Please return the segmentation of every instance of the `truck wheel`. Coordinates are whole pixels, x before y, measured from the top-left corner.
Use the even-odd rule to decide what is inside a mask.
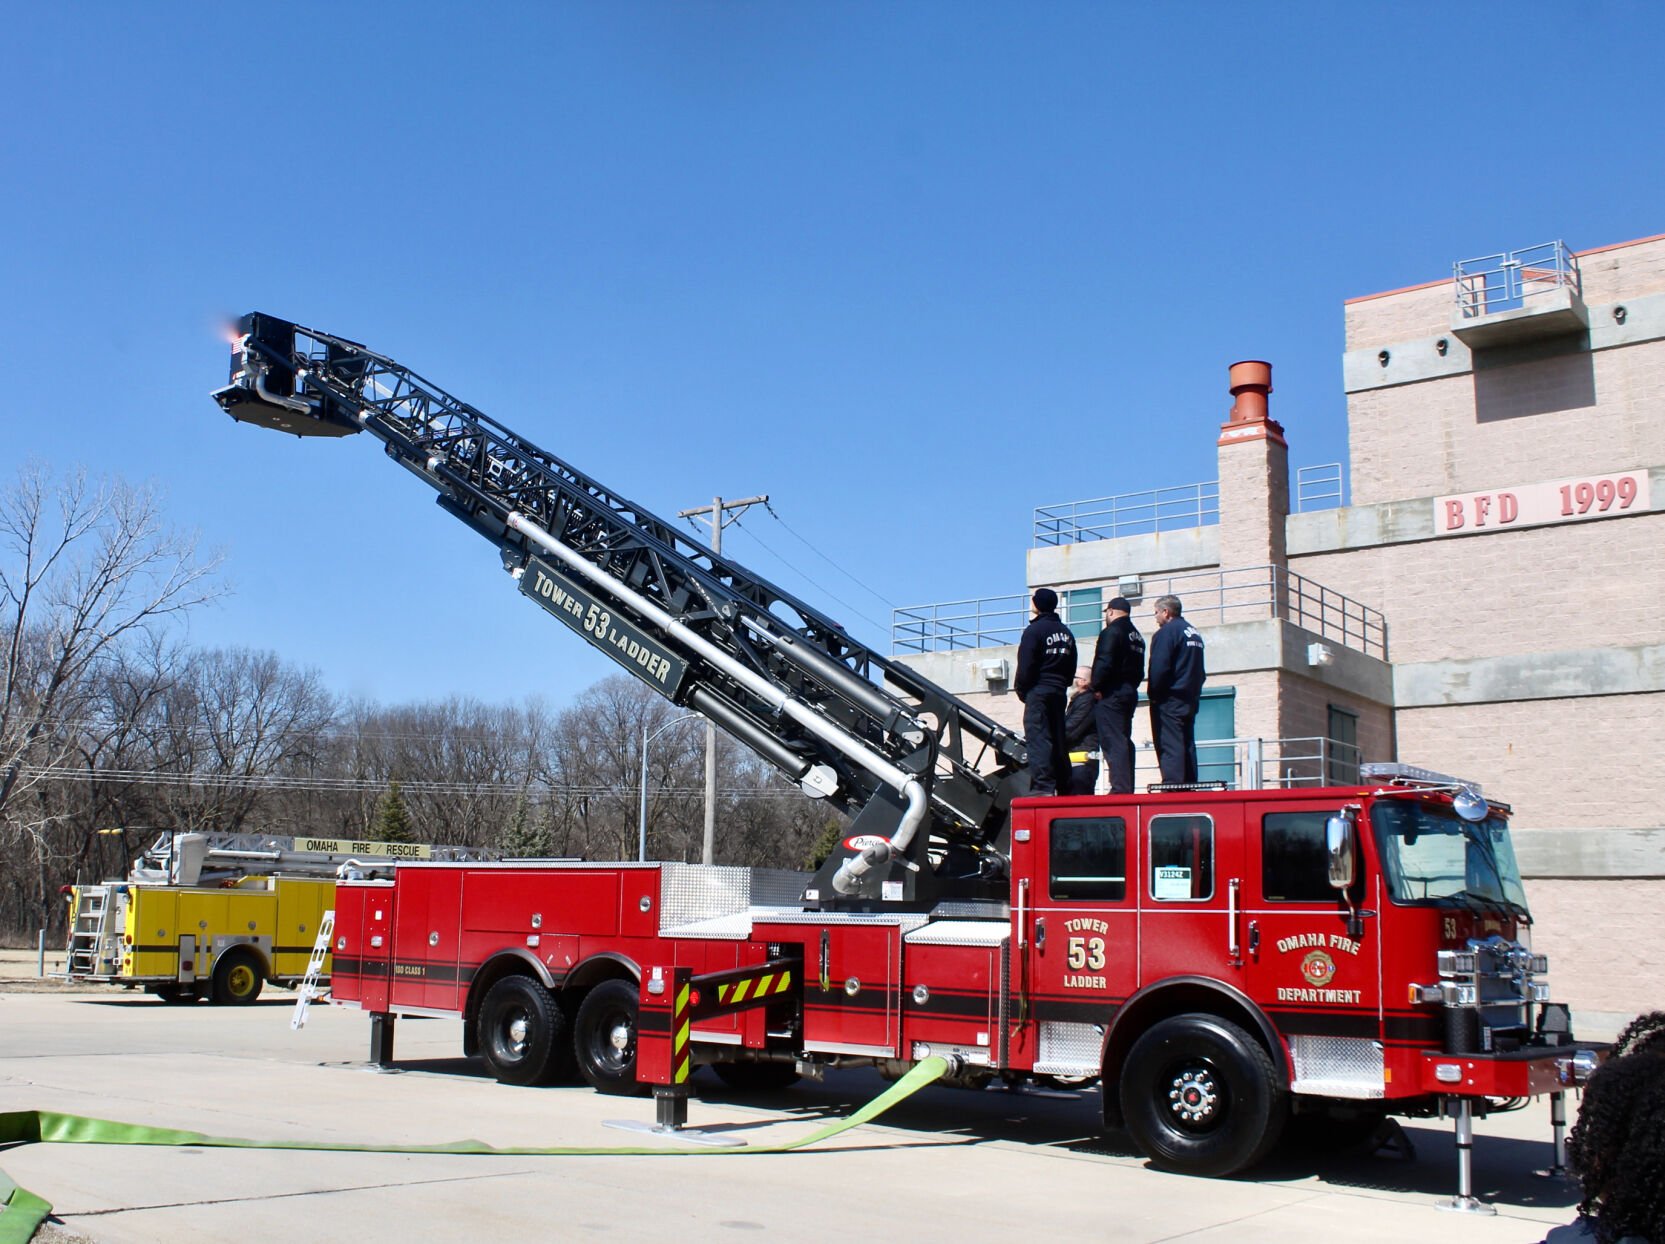
[[[1212,1015],[1190,1014],[1163,1020],[1141,1036],[1131,1049],[1121,1077],[1120,1101],[1128,1132],[1156,1166],[1189,1174],[1220,1177],[1238,1172],[1261,1160],[1275,1146],[1288,1115],[1287,1093],[1266,1050],[1238,1025]]]
[[[647,1091],[635,1078],[637,1033],[638,991],[634,981],[615,979],[601,983],[589,992],[577,1011],[574,1047],[579,1071],[592,1087],[602,1093],[632,1095]]]
[[[777,1061],[737,1061],[712,1063],[712,1071],[729,1087],[740,1092],[764,1092],[780,1090],[795,1084],[801,1077],[793,1063]]]
[[[218,1005],[246,1005],[254,1002],[260,995],[264,982],[261,966],[256,956],[245,950],[232,950],[221,956],[214,969],[212,981],[212,999]]]
[[[495,1079],[504,1084],[529,1085],[545,1082],[554,1061],[553,1054],[559,1043],[567,1039],[565,1018],[555,1000],[539,982],[523,976],[511,976],[497,982],[486,995],[479,1012],[476,1029],[480,1053]]]

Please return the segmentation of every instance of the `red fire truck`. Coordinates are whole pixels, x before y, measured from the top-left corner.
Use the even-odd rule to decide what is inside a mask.
[[[372,432],[392,457],[437,491],[441,506],[493,542],[522,593],[658,691],[720,724],[802,787],[852,818],[847,836],[815,874],[673,863],[411,864],[390,880],[338,886],[332,1000],[371,1013],[374,1057],[390,1059],[394,1015],[440,1015],[462,1020],[464,1047],[503,1081],[525,1085],[576,1073],[602,1092],[660,1089],[662,1121],[677,1122],[691,1072],[702,1064],[733,1085],[773,1088],[836,1066],[871,1065],[893,1074],[932,1054],[947,1059],[955,1083],[1100,1080],[1107,1124],[1122,1125],[1157,1164],[1196,1174],[1229,1175],[1263,1158],[1287,1126],[1366,1134],[1390,1114],[1449,1114],[1457,1121],[1460,1204],[1473,1209],[1468,1161],[1473,1115],[1549,1093],[1560,1164],[1564,1089],[1588,1074],[1600,1052],[1574,1047],[1566,1007],[1550,1002],[1502,806],[1469,782],[1399,765],[1368,767],[1361,786],[1263,791],[1162,787],[1140,796],[1028,798],[1023,739],[907,668],[861,646],[833,620],[709,550],[391,360],[344,339],[257,314],[239,324],[229,382],[214,397],[236,419],[305,436]]]

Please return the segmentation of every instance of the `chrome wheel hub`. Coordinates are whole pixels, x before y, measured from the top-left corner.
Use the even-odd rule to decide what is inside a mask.
[[[1211,1073],[1207,1068],[1189,1068],[1176,1075],[1171,1083],[1168,1095],[1170,1109],[1180,1122],[1191,1127],[1205,1125],[1215,1118],[1219,1105],[1219,1092]]]

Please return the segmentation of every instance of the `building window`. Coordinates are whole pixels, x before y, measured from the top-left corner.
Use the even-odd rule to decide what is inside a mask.
[[[1078,640],[1095,640],[1102,629],[1103,588],[1099,587],[1067,590],[1063,594],[1062,619]]]
[[[1054,900],[1124,900],[1126,888],[1126,824],[1122,817],[1062,818],[1052,821],[1050,829],[1050,894]]]
[[[1213,893],[1213,826],[1211,818],[1203,815],[1154,816],[1149,823],[1150,860],[1150,895],[1153,900],[1195,901],[1209,899]]]
[[[1206,687],[1202,690],[1193,732],[1198,745],[1198,781],[1222,781],[1231,787],[1239,784],[1235,746],[1205,746],[1206,740],[1229,740],[1235,737],[1234,687]]]
[[[1262,894],[1270,902],[1326,902],[1334,899],[1335,891],[1329,886],[1326,823],[1333,811],[1266,813],[1262,825]]]
[[[1329,704],[1327,724],[1327,763],[1326,780],[1329,785],[1356,785],[1360,780],[1360,753],[1358,745],[1358,714]]]

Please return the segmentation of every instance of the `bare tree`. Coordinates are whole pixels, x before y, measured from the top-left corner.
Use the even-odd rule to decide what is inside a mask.
[[[229,649],[193,652],[158,707],[156,768],[188,779],[161,787],[158,795],[168,824],[180,828],[242,829],[259,810],[267,819],[266,829],[281,829],[279,803],[260,779],[304,777],[316,771],[321,736],[335,724],[334,703],[315,671],[288,666],[274,653]]]
[[[557,819],[556,850],[597,859],[635,858],[642,801],[642,742],[644,730],[652,739],[647,768],[646,828],[649,858],[698,862],[703,848],[703,731],[664,729],[682,710],[630,677],[618,674],[590,687],[557,719],[555,787],[566,817]],[[811,799],[750,750],[729,737],[719,735],[715,858],[719,863],[798,868],[827,824],[844,818],[823,802]]]
[[[95,670],[133,640],[151,634],[221,591],[214,578],[219,558],[199,556],[194,537],[166,526],[155,492],[116,480],[92,481],[81,471],[54,483],[47,466],[31,463],[0,496],[0,780],[0,849],[27,839],[39,863],[42,908],[49,879],[45,830],[55,815],[50,800],[35,797],[37,787],[73,756],[73,731],[63,726],[83,711]]]

